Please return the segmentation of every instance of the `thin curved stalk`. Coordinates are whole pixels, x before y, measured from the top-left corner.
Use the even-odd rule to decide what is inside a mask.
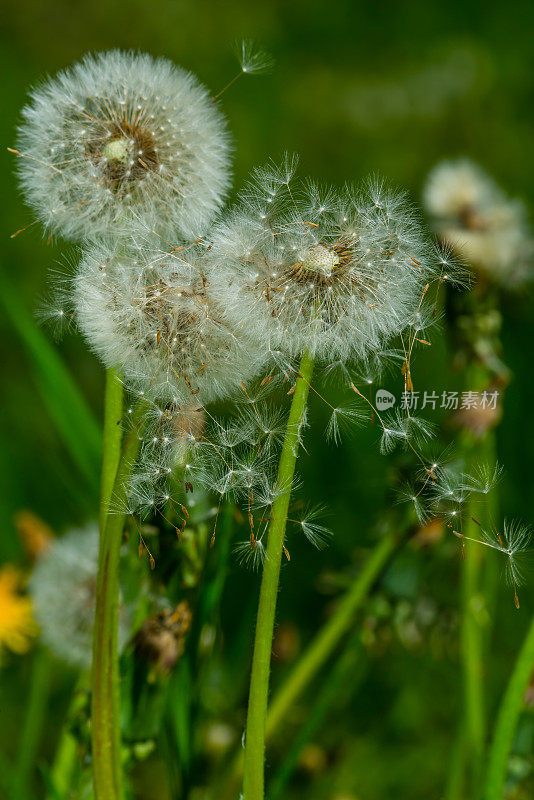
[[[380,541],[363,567],[353,585],[340,602],[335,612],[300,660],[287,681],[283,685],[270,706],[267,723],[267,735],[270,736],[282,721],[289,708],[293,705],[304,689],[325,663],[353,622],[355,613],[399,543],[398,536],[390,534]]]
[[[464,720],[465,728],[463,742],[470,779],[471,791],[474,797],[480,794],[483,755],[485,746],[484,677],[485,636],[481,616],[485,613],[481,584],[481,574],[485,554],[482,547],[475,542],[464,541],[465,553],[462,574],[462,600],[461,649],[463,676]],[[478,529],[469,516],[464,527],[465,535],[475,539],[479,536]]]
[[[264,800],[264,770],[265,738],[271,654],[276,604],[288,509],[299,444],[299,430],[305,411],[313,369],[313,360],[308,354],[304,354],[299,369],[279,465],[277,483],[280,493],[273,504],[260,592],[251,677],[246,729],[243,781],[244,800]]]
[[[294,669],[275,696],[268,710],[266,722],[266,740],[270,739],[284,720],[288,711],[309,685],[331,656],[343,637],[350,629],[357,611],[374,584],[406,537],[406,532],[402,535],[390,534],[379,541],[351,586],[338,604],[336,609],[301,657]],[[243,755],[241,751],[234,761],[223,796],[224,800],[236,797],[243,772]]]
[[[69,707],[60,737],[49,777],[51,786],[46,795],[46,800],[55,800],[59,797],[68,797],[73,790],[73,786],[79,761],[79,755],[78,751],[79,745],[71,729],[71,724],[86,706],[89,680],[89,675],[87,671],[83,671],[80,675],[74,688]]]
[[[509,758],[525,694],[534,666],[534,619],[532,619],[523,644],[516,661],[499,710],[493,739],[489,754],[484,796],[485,800],[502,800],[503,796]]]
[[[95,800],[121,800],[123,796],[120,733],[120,693],[118,649],[119,561],[126,512],[108,513],[105,526],[101,529],[93,642],[92,697],[92,721],[91,730],[94,786]],[[139,432],[146,406],[141,400],[132,417],[132,426],[125,438],[119,465],[110,497],[113,496],[118,508],[126,506],[126,487],[138,454],[140,443]]]
[[[31,789],[32,775],[35,768],[36,757],[43,732],[43,727],[46,717],[47,705],[49,701],[50,690],[53,668],[51,657],[45,649],[39,648],[34,652],[33,659],[30,693],[18,748],[12,791],[13,798],[23,798],[28,797],[32,794]]]
[[[101,476],[99,521],[100,532],[104,530],[116,475],[121,455],[122,435],[123,387],[119,374],[114,369],[107,369],[106,374],[104,409],[103,446]]]
[[[283,800],[287,786],[298,765],[299,756],[306,743],[311,741],[326,719],[331,711],[339,694],[349,687],[351,698],[358,691],[366,675],[368,662],[365,658],[365,652],[360,637],[361,630],[357,630],[331,669],[319,691],[318,697],[314,700],[307,717],[283,761],[269,788],[268,793],[269,800]]]

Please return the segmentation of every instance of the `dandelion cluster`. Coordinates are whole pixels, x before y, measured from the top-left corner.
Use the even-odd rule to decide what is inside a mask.
[[[46,228],[74,240],[93,235],[142,228],[176,236],[196,237],[203,234],[213,215],[219,208],[229,184],[229,143],[223,118],[204,87],[190,74],[165,59],[116,50],[84,57],[83,61],[64,71],[35,90],[29,104],[24,109],[18,144],[20,177],[27,199]]]
[[[520,201],[507,197],[494,180],[479,167],[468,160],[462,160],[444,162],[436,166],[428,178],[424,193],[424,200],[427,211],[439,236],[459,254],[494,281],[509,286],[519,286],[530,279],[534,254],[534,243],[527,224],[525,207]]]
[[[427,466],[417,449],[433,434],[430,424],[409,414],[379,414],[367,392],[377,375],[391,364],[402,376],[406,393],[413,392],[412,357],[436,318],[436,294],[430,284],[461,283],[461,274],[449,252],[430,241],[406,198],[375,179],[362,188],[324,189],[312,181],[297,181],[295,157],[256,170],[231,209],[221,209],[230,173],[228,134],[217,107],[195,78],[164,59],[116,51],[90,56],[37,89],[25,110],[18,151],[21,177],[26,197],[47,229],[81,241],[81,259],[55,290],[50,316],[59,324],[73,320],[106,367],[116,369],[133,398],[143,398],[144,416],[138,430],[140,449],[123,498],[112,510],[146,516],[171,513],[179,536],[185,530],[188,514],[186,497],[199,485],[218,497],[213,538],[222,500],[229,497],[245,506],[249,537],[236,546],[239,559],[261,565],[273,502],[290,487],[278,485],[275,469],[287,419],[275,391],[291,396],[298,374],[297,359],[311,357],[326,377],[339,375],[350,399],[333,406],[312,386],[331,411],[326,435],[337,444],[342,432],[369,416],[379,424],[382,453],[403,445],[423,464],[423,491],[408,491],[423,515],[423,495],[439,486],[437,466]],[[439,167],[428,182],[427,204],[434,217],[488,232],[500,203],[514,219],[522,217],[515,204],[506,204],[496,188],[470,165]],[[71,559],[70,539],[92,550],[70,571],[72,601],[63,623],[72,632],[66,657],[80,663],[89,659],[90,636],[81,619],[92,601],[87,583],[95,572],[96,537],[73,534],[43,554],[32,581],[34,593],[45,593],[53,582],[47,578]],[[321,548],[330,534],[313,508],[288,520],[314,544]],[[240,52],[241,71],[223,91],[243,74],[260,72],[269,66],[267,57],[244,42]],[[54,626],[60,609],[48,596],[38,607],[55,609],[50,622],[43,617],[43,635],[61,652]],[[209,406],[217,401],[232,402],[231,410],[219,415]],[[308,421],[304,410],[295,431],[300,444]],[[181,500],[175,498],[175,485],[181,486]]]
[[[38,559],[29,583],[29,589],[43,641],[57,657],[68,663],[84,668],[89,668],[92,660],[92,636],[96,595],[99,533],[96,523],[85,528],[71,531],[54,541]],[[128,639],[130,627],[128,610],[121,604],[119,611],[119,650],[124,647]]]

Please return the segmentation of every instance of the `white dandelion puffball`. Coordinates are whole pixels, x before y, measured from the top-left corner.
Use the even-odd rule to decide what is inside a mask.
[[[30,102],[24,109],[18,144],[20,177],[27,200],[47,229],[74,240],[104,233],[123,232],[134,226],[195,238],[201,235],[222,202],[229,183],[229,143],[224,120],[205,88],[190,74],[163,58],[115,50],[86,57],[33,91]]]
[[[198,407],[239,390],[241,381],[245,382],[259,371],[258,353],[249,341],[228,320],[218,299],[213,299],[208,281],[197,264],[201,248],[194,246],[162,251],[145,242],[127,247],[98,241],[87,246],[73,286],[74,309],[77,321],[88,342],[107,367],[119,367],[127,384],[150,397],[187,408]]]
[[[37,561],[29,585],[35,617],[40,625],[42,639],[52,652],[60,659],[82,668],[90,668],[92,659],[92,639],[96,594],[99,534],[97,524],[90,524],[86,528],[71,531],[55,541]],[[129,615],[122,603],[119,609],[119,651],[123,649],[129,637]]]
[[[525,207],[520,201],[509,198],[489,175],[478,166],[466,159],[441,162],[431,172],[427,180],[423,196],[425,205],[439,237],[445,241],[461,256],[492,279],[509,286],[517,286],[528,280],[532,273],[532,264],[534,256],[534,244],[527,224]]]
[[[374,184],[364,195],[323,193],[312,184],[294,188],[290,184],[291,176],[279,170],[261,170],[232,212],[214,227],[212,247],[208,250],[209,276],[228,315],[240,327],[270,350],[296,356],[306,351],[325,360],[361,358],[381,348],[386,340],[403,330],[416,313],[430,275],[428,244],[402,199]]]

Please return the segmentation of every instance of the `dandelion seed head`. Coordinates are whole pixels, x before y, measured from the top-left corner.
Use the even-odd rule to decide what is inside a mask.
[[[19,171],[26,198],[46,228],[69,239],[79,239],[112,231],[120,233],[140,227],[160,233],[196,237],[202,234],[223,201],[229,182],[229,145],[224,120],[206,91],[193,76],[165,59],[116,50],[84,57],[82,61],[58,74],[33,91],[30,102],[23,111],[24,120],[19,133]]]
[[[424,203],[439,236],[450,249],[470,263],[475,269],[480,270],[493,280],[509,286],[518,286],[532,278],[534,258],[534,241],[527,222],[525,208],[520,201],[509,198],[485,171],[467,159],[439,163],[429,175],[424,191]]]
[[[42,639],[54,654],[66,662],[85,669],[90,667],[92,658],[92,637],[96,591],[99,534],[97,524],[78,530],[73,530],[54,541],[37,561],[30,580],[29,587],[35,615],[40,627]],[[121,605],[119,616],[119,651],[123,649],[128,639],[130,627],[130,616],[127,608]]]
[[[249,380],[261,369],[261,354],[226,315],[224,309],[214,296],[199,266],[194,248],[176,252],[162,251],[146,240],[134,245],[97,240],[86,245],[82,261],[73,285],[73,296],[77,322],[88,342],[107,366],[119,368],[130,386],[144,391],[146,396],[188,408],[197,407],[241,390],[241,382]]]
[[[269,166],[257,171],[235,207],[215,228],[207,258],[207,270],[222,297],[228,314],[259,345],[293,358],[306,351],[327,362],[363,359],[371,353],[383,349],[387,340],[409,325],[420,302],[424,286],[435,272],[427,243],[405,202],[375,182],[358,194],[348,190],[344,194],[322,189],[310,182],[293,185],[294,162],[287,160],[280,168]]]

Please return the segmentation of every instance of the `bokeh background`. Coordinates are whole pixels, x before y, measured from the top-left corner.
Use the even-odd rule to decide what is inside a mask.
[[[465,0],[365,3],[358,0],[227,2],[170,0],[93,2],[23,0],[5,5],[2,13],[1,94],[2,295],[0,326],[1,401],[0,430],[0,560],[24,564],[24,555],[13,521],[16,512],[29,508],[59,533],[95,515],[96,489],[65,446],[65,422],[56,418],[53,388],[37,368],[30,349],[33,311],[46,290],[48,269],[60,269],[77,257],[74,249],[57,240],[47,243],[36,225],[11,240],[10,235],[33,221],[17,190],[13,157],[5,148],[13,145],[27,88],[90,51],[116,47],[139,49],[167,57],[194,72],[215,93],[239,70],[232,47],[241,37],[253,38],[276,59],[271,74],[241,78],[221,99],[235,143],[235,192],[254,166],[289,151],[300,154],[300,172],[328,183],[358,182],[371,173],[385,176],[418,203],[427,172],[442,158],[466,155],[486,168],[507,192],[534,208],[532,127],[534,120],[534,52],[531,46],[534,11],[532,3]],[[389,636],[365,636],[352,683],[314,739],[314,746],[286,789],[285,797],[368,800],[391,797],[439,798],[442,792],[461,699],[456,626],[461,556],[454,542],[429,549],[408,550],[397,558],[378,588]],[[308,451],[300,466],[307,497],[330,507],[329,524],[335,534],[330,548],[319,553],[297,539],[291,545],[292,564],[284,566],[278,621],[291,642],[290,661],[323,621],[333,588],[372,543],[395,460],[379,455],[374,429],[361,430],[336,449],[326,444],[323,433],[327,416],[319,403],[312,403]],[[532,346],[534,327],[530,297],[504,297],[503,353],[514,376],[505,397],[504,417],[497,434],[499,458],[507,469],[500,496],[504,513],[532,521],[534,447]],[[244,706],[258,579],[232,562],[221,609],[225,643],[220,655],[225,691],[232,694],[236,726]],[[490,721],[534,607],[533,583],[522,590],[520,611],[503,583],[494,612],[492,655],[487,670]],[[7,659],[0,667],[0,752],[12,759],[27,695],[32,655]],[[102,414],[103,372],[78,335],[68,335],[50,348],[63,359],[98,420]],[[423,353],[414,366],[419,389],[458,389],[458,377],[449,365],[447,339],[434,332],[432,353]],[[51,757],[74,676],[58,663],[39,757],[44,762]],[[517,748],[527,767],[534,734],[534,720],[526,715]],[[416,619],[422,603],[432,611],[430,624],[411,637],[403,621]],[[362,622],[376,621],[382,612],[371,606],[362,613]],[[287,666],[282,658],[274,667],[273,682],[279,683]],[[147,787],[139,797],[166,797]],[[36,772],[33,789],[37,798],[43,790]],[[280,757],[280,746],[273,757],[273,771]]]

